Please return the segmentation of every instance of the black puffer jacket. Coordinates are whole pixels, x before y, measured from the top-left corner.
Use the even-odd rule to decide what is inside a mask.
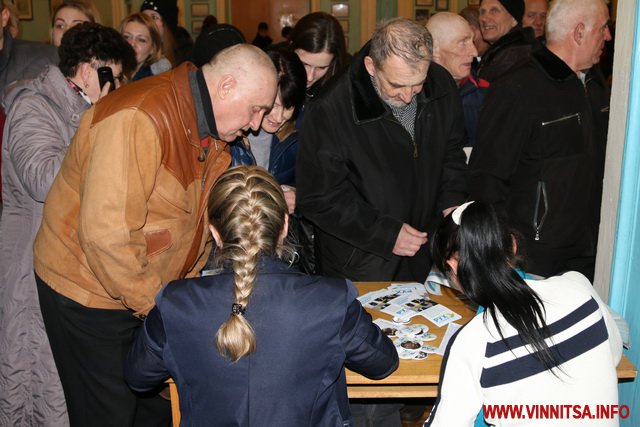
[[[470,158],[470,197],[493,203],[510,219],[511,224],[523,235],[530,262],[529,271],[546,276],[555,274],[564,269],[560,260],[595,256],[598,229],[605,149],[608,124],[610,91],[596,67],[587,73],[584,85],[574,72],[558,57],[544,47],[540,46],[533,51],[531,60],[508,76],[491,85],[481,112],[478,130],[478,141]]]
[[[401,125],[376,93],[363,62],[368,50],[366,46],[354,59],[348,71],[333,81],[308,108],[300,137],[297,164],[297,205],[302,214],[316,225],[316,249],[321,274],[345,277],[358,280],[425,280],[431,264],[427,244],[413,257],[399,257],[391,253],[402,224],[407,223],[416,229],[429,232],[437,225],[443,209],[460,204],[466,199],[466,169],[464,152],[465,134],[461,105],[456,86],[448,72],[435,63],[431,64],[423,90],[419,93],[414,139]]]

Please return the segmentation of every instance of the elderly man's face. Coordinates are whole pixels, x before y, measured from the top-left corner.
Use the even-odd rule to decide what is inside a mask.
[[[507,11],[498,0],[483,0],[479,10],[480,15],[479,18],[482,34],[484,39],[491,44],[493,44],[517,25],[517,21]]]
[[[536,37],[540,37],[544,36],[546,19],[548,10],[548,0],[525,0],[525,11],[522,20],[522,27],[529,27],[533,28]]]
[[[602,2],[596,15],[591,22],[591,27],[586,27],[582,47],[582,56],[583,60],[579,67],[581,69],[587,69],[599,62],[602,54],[605,42],[612,39],[608,24],[609,14],[606,6]]]
[[[217,100],[214,104],[214,114],[219,138],[224,141],[231,142],[240,137],[248,130],[258,131],[265,113],[271,109],[276,95],[277,84],[276,80],[252,71],[246,78],[233,81],[221,100]]]
[[[426,78],[429,65],[429,61],[425,60],[417,63],[409,64],[402,58],[391,54],[382,64],[380,69],[375,66],[371,57],[365,57],[365,66],[368,72],[373,78],[378,89],[379,94],[382,100],[393,106],[403,106],[411,103],[413,97],[421,91]]]
[[[468,76],[471,71],[471,66],[473,59],[478,53],[473,41],[474,34],[469,25],[463,22],[457,22],[449,28],[449,32],[445,35],[445,39],[439,42],[437,50],[438,53],[434,60],[447,69],[454,79],[458,81]]]

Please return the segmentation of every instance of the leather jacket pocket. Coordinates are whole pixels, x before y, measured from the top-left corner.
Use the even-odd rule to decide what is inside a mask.
[[[151,257],[159,254],[169,249],[172,245],[172,241],[171,232],[167,229],[158,229],[160,230],[145,231],[144,235],[147,247],[147,257]]]
[[[540,123],[540,137],[542,153],[542,157],[549,159],[570,156],[574,156],[583,153],[585,149],[582,124],[582,120],[580,112],[566,114],[558,117],[552,117]]]

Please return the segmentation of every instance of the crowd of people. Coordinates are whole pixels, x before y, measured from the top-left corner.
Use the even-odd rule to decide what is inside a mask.
[[[458,13],[438,12],[424,24],[400,17],[381,22],[365,45],[351,57],[340,22],[325,11],[310,13],[282,31],[284,41],[274,44],[263,21],[251,45],[236,27],[209,19],[194,43],[179,23],[176,0],[146,0],[115,29],[102,25],[98,12],[88,0],[63,0],[52,12],[50,44],[18,40],[10,33],[10,0],[2,0],[0,43],[0,130],[2,137],[2,189],[0,229],[0,426],[169,426],[172,420],[164,382],[173,377],[179,391],[183,425],[375,426],[398,427],[411,408],[401,403],[348,403],[344,366],[374,380],[390,376],[399,364],[397,351],[360,304],[352,281],[424,281],[433,268],[447,275],[452,285],[484,310],[453,338],[444,359],[439,396],[425,426],[486,425],[482,404],[535,403],[617,404],[615,367],[621,356],[621,337],[607,308],[591,286],[594,273],[609,112],[610,88],[598,65],[611,30],[606,1],[602,0],[485,0]]]

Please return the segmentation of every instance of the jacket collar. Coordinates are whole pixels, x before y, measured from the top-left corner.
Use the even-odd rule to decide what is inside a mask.
[[[275,133],[275,137],[279,140],[277,141],[283,141],[293,133],[296,131],[295,127],[295,123],[293,120],[289,120]]]
[[[208,136],[218,138],[217,128],[211,100],[205,78],[202,69],[198,69],[189,73],[190,84],[194,100],[199,136],[202,139]]]
[[[287,262],[283,261],[282,259],[268,256],[260,256],[257,267],[258,274],[275,274],[300,273],[299,269],[295,266],[291,265]],[[225,262],[224,264],[217,274],[233,274],[233,270],[231,262]]]
[[[553,53],[546,46],[538,45],[532,52],[532,56],[535,60],[549,77],[554,80],[563,81],[576,76],[575,72],[560,58]]]
[[[536,42],[535,34],[532,28],[527,27],[523,28],[518,24],[507,33],[490,46],[488,50],[484,54],[480,63],[480,67],[485,64],[491,61],[494,55],[504,49],[505,47],[513,45],[532,44]]]
[[[4,70],[8,65],[13,51],[13,47],[14,41],[8,30],[5,28],[3,28],[3,45],[0,56],[0,70]]]
[[[353,60],[348,72],[350,98],[352,103],[352,109],[355,123],[362,123],[382,118],[383,116],[392,114],[390,110],[378,95],[371,81],[371,78],[364,65],[364,59],[368,54],[370,46],[368,42],[361,50]],[[420,111],[420,105],[428,102],[433,99],[443,96],[445,92],[442,88],[435,85],[431,73],[428,73],[425,83],[421,92],[417,95],[418,107]],[[431,62],[430,67],[439,67],[436,63]]]

